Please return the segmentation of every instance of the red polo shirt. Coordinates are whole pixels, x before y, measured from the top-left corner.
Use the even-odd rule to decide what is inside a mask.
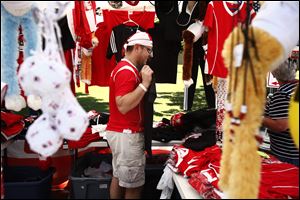
[[[123,132],[129,129],[132,133],[141,132],[143,131],[143,103],[138,104],[136,107],[129,111],[125,114],[122,114],[118,109],[116,103],[116,96],[123,96],[135,90],[138,86],[141,81],[141,78],[137,69],[131,62],[123,58],[117,65],[112,72],[110,78],[109,83],[110,89],[109,93],[109,97],[110,115],[106,131],[107,130],[119,132]]]

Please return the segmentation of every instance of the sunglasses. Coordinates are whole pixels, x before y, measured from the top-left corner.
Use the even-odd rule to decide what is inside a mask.
[[[153,50],[152,48],[149,48],[145,46],[143,46],[145,49],[146,47],[146,49],[150,56],[151,54],[152,56]]]

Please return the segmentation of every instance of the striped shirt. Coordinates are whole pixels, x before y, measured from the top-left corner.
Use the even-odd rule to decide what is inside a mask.
[[[265,109],[265,116],[275,120],[278,119],[284,119],[288,118],[288,110],[290,99],[295,89],[299,82],[297,81],[282,84],[274,94],[268,100]],[[268,133],[270,137],[271,149],[272,153],[276,156],[283,157],[289,159],[299,159],[299,151],[295,145],[291,137],[289,129],[285,131],[278,133],[272,131],[268,129]]]

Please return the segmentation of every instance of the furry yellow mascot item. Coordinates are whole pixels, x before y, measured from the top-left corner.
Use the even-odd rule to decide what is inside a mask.
[[[266,99],[266,76],[267,72],[272,70],[286,59],[289,53],[296,46],[299,39],[299,1],[291,2],[279,1],[277,2],[264,2],[256,17],[252,20],[252,25],[245,28],[236,27],[225,42],[222,54],[224,59],[224,63],[229,68],[228,79],[228,95],[226,109],[227,110],[224,122],[224,129],[223,152],[221,160],[220,179],[219,184],[220,188],[224,193],[226,198],[258,198],[259,190],[261,161],[257,152],[258,148],[257,141]]]

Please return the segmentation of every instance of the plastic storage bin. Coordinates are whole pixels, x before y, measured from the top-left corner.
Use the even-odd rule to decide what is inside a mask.
[[[111,174],[105,174],[105,176],[99,177],[88,177],[84,176],[84,170],[89,167],[93,167],[97,168],[103,160],[104,162],[111,164],[111,155],[98,154],[94,152],[90,152],[76,160],[71,175],[69,179],[71,183],[71,198],[76,199],[109,199],[109,190],[111,179],[112,178]]]
[[[26,166],[16,166],[12,167],[4,167],[3,171],[4,185],[4,198],[7,199],[47,199],[51,198],[51,190],[53,173],[55,172],[54,168],[50,168],[50,169],[45,171],[41,171],[38,167]]]
[[[72,197],[70,198],[79,199],[109,199],[109,188],[111,180],[111,177],[107,178],[101,178],[81,177],[72,177],[71,175],[70,179],[72,186]]]

